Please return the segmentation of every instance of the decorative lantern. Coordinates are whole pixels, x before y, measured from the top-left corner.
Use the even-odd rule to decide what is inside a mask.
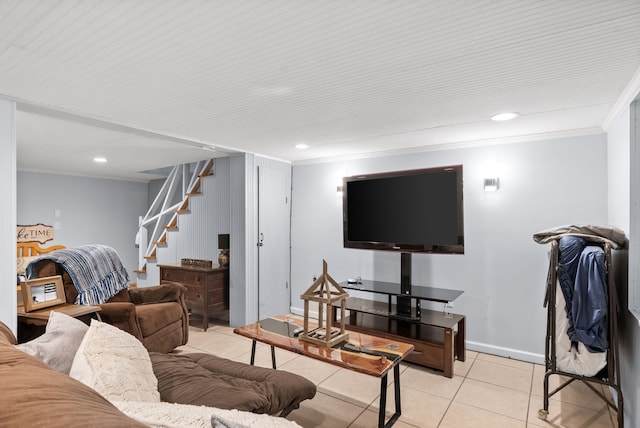
[[[327,272],[327,262],[323,259],[323,273],[300,297],[304,302],[304,331],[300,334],[299,339],[305,341],[324,346],[331,347],[337,344],[348,340],[348,333],[345,332],[345,313],[346,301],[348,294],[344,290]],[[318,327],[312,330],[309,329],[309,301],[318,302]],[[332,321],[334,317],[334,303],[340,301],[340,324],[339,328],[332,326]]]

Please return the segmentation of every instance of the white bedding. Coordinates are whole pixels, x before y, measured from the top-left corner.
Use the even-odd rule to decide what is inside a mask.
[[[557,369],[569,373],[585,376],[593,376],[606,366],[607,360],[607,352],[595,353],[589,352],[583,343],[578,342],[577,350],[571,348],[571,342],[567,334],[569,322],[566,314],[564,297],[558,281],[556,283],[556,327],[555,331],[556,335],[555,339],[556,347],[556,361]]]

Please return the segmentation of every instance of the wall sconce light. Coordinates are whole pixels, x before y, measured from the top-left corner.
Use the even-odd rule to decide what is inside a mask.
[[[499,188],[499,179],[500,178],[497,177],[493,178],[485,178],[484,181],[484,191],[489,192],[497,191]]]

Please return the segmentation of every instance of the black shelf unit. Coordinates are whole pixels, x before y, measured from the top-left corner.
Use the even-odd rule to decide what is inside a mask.
[[[378,281],[363,280],[356,283],[343,282],[339,285],[345,289],[357,290],[370,293],[388,295],[388,303],[355,297],[348,297],[345,308],[350,312],[346,322],[346,327],[351,330],[391,338],[413,344],[415,349],[406,359],[406,361],[443,371],[445,376],[453,378],[453,363],[455,359],[465,361],[465,315],[422,309],[420,304],[421,300],[445,303],[451,302],[461,295],[462,291],[428,287],[411,287],[410,294],[402,293],[400,284]],[[398,297],[415,300],[415,304],[406,309],[406,302],[402,302],[399,309],[396,301]]]

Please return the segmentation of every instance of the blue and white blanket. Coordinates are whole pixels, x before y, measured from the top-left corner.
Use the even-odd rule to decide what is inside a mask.
[[[57,250],[34,259],[24,270],[28,279],[35,275],[35,263],[39,260],[48,259],[60,264],[70,276],[78,292],[75,304],[95,305],[103,303],[123,289],[128,288],[129,276],[127,270],[123,265],[116,250],[106,245],[87,245],[77,248]]]

